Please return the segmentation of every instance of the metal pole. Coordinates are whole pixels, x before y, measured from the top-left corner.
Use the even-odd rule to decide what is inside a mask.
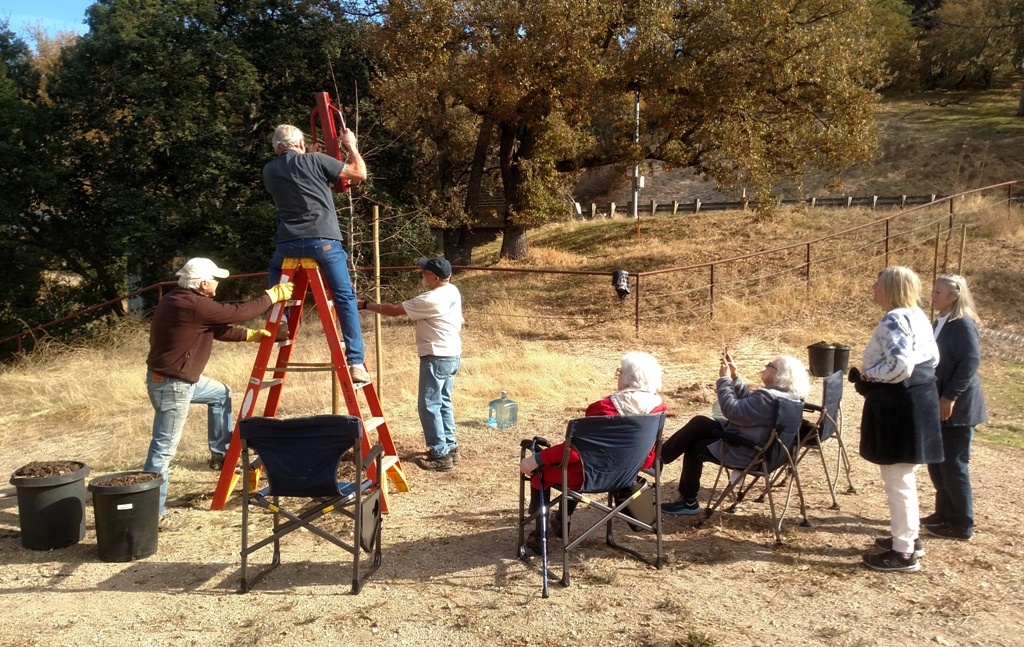
[[[805,280],[809,285],[811,276],[811,244],[807,242],[806,249],[806,261]]]
[[[963,275],[964,259],[966,242],[967,232],[967,225],[965,223],[961,225],[961,238],[960,253],[958,261],[958,270],[956,274]]]
[[[938,261],[941,231],[941,223],[936,223],[936,233],[934,254],[933,261],[933,284],[938,275]]]
[[[641,243],[641,233],[640,220],[638,206],[639,180],[639,160],[634,165],[632,183],[632,193],[631,214],[636,221],[637,246],[639,247]],[[635,144],[639,144],[640,125],[639,112],[640,90],[636,89],[634,97],[634,135],[633,140]]]
[[[381,275],[380,252],[379,219],[379,205],[373,205],[373,222],[372,229],[374,256],[374,286],[375,302],[381,303]],[[383,373],[382,324],[382,316],[379,312],[375,314],[375,339],[377,386],[377,395],[379,400],[383,399],[382,377]]]
[[[713,263],[710,267],[710,286],[709,290],[710,304],[710,313],[713,320],[714,314],[714,307],[715,285],[715,266]]]
[[[636,281],[635,290],[635,333],[638,338],[640,334],[640,281],[641,277],[638,273],[635,277]]]
[[[890,230],[890,220],[886,218],[885,223],[884,250],[885,254],[885,266],[888,267],[890,259],[889,256]]]

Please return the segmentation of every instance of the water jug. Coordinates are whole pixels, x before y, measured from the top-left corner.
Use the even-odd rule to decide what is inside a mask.
[[[508,399],[506,391],[502,391],[500,398],[490,402],[488,412],[488,419],[487,426],[493,428],[505,428],[517,425],[518,404],[515,401]]]

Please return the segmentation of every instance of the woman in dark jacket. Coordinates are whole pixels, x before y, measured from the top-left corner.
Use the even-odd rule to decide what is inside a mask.
[[[869,568],[885,571],[916,571],[920,569],[918,559],[923,553],[918,535],[919,515],[915,473],[922,463],[942,462],[938,396],[934,384],[938,353],[930,322],[918,305],[922,286],[917,274],[905,267],[891,266],[881,270],[873,287],[873,301],[885,311],[864,351],[862,371],[851,369],[850,378],[865,401],[861,423],[860,454],[866,460],[879,465],[889,505],[891,537],[877,540],[876,544],[884,552],[864,554],[863,561]]]
[[[976,310],[965,279],[957,275],[942,275],[937,278],[932,293],[932,307],[939,312],[934,329],[940,357],[937,371],[937,381],[944,462],[929,464],[928,471],[936,491],[934,513],[921,519],[922,526],[930,535],[967,541],[973,534],[973,508],[969,469],[970,446],[975,425],[985,422],[987,417],[978,371],[980,360],[980,349]]]

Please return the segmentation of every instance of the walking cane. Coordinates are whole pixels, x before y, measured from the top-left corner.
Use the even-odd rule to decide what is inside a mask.
[[[548,581],[548,564],[547,541],[548,520],[547,507],[547,496],[544,479],[543,470],[538,467],[537,474],[538,474],[540,490],[540,506],[539,510],[541,550],[542,564],[542,598],[549,598]],[[538,437],[534,437],[530,450],[536,453],[538,445],[542,443],[548,445],[550,444]]]

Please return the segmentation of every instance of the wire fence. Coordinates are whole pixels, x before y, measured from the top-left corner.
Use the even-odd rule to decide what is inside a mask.
[[[566,270],[531,268],[455,266],[465,272],[463,281],[479,281],[472,301],[465,304],[467,320],[488,320],[488,325],[511,325],[526,333],[549,326],[539,322],[558,322],[563,333],[631,320],[638,336],[645,324],[688,319],[713,319],[724,304],[757,302],[802,289],[809,293],[842,279],[869,277],[885,266],[895,263],[920,268],[931,267],[933,274],[950,271],[961,273],[966,262],[969,233],[994,218],[1014,219],[1024,213],[1013,191],[1024,183],[1017,180],[946,197],[819,238],[752,253],[683,266],[630,273],[631,303],[614,296],[611,270]],[[155,292],[158,300],[175,282],[162,282],[0,340],[0,346],[13,342],[21,354],[23,338],[45,333],[47,329],[130,298]],[[419,268],[410,266],[380,267],[381,274],[396,279],[385,287],[391,300],[413,297],[417,285],[396,278]],[[265,281],[266,273],[234,275],[227,280]],[[608,299],[580,298],[596,291],[607,291]],[[363,268],[362,285],[366,286],[366,273],[373,268]]]

